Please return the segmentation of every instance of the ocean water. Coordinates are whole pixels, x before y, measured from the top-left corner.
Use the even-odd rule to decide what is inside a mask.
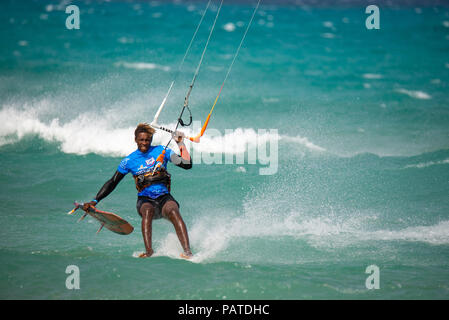
[[[178,258],[181,249],[171,224],[161,219],[153,223],[154,258],[145,259],[134,258],[144,250],[133,179],[127,176],[110,196],[103,200],[98,208],[118,213],[136,228],[129,236],[120,236],[105,229],[96,235],[99,224],[90,217],[77,224],[78,216],[67,216],[74,200],[89,201],[115,170],[122,158],[134,150],[133,131],[138,122],[150,122],[173,79],[207,1],[1,1],[0,47],[0,222],[2,226],[0,246],[0,299],[434,299],[449,299],[449,7],[443,2],[379,2],[380,29],[366,29],[365,1],[327,2],[262,1],[214,111],[208,130],[199,144],[186,143],[193,156],[194,166],[188,171],[168,165],[173,177],[172,193],[181,205],[181,213],[187,225],[194,257],[190,262]],[[190,98],[190,105],[196,126],[203,122],[213,103],[257,1],[225,1]],[[173,128],[219,4],[213,1],[158,122]],[[65,8],[72,3],[80,8],[80,29],[67,30]],[[67,267],[73,265],[79,268],[80,289],[72,291],[66,287]],[[373,265],[378,267],[379,288],[368,289],[372,274],[365,270]],[[169,135],[158,131],[153,142],[167,144]],[[249,161],[254,149],[260,150],[254,162]],[[188,127],[184,132],[195,135],[197,128]],[[271,165],[272,174],[260,174]]]

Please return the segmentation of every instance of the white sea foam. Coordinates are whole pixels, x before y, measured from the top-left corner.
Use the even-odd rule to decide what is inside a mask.
[[[449,220],[439,222],[429,225],[420,225],[406,226],[390,229],[387,222],[384,227],[379,227],[379,219],[386,219],[375,212],[349,212],[344,208],[335,208],[325,205],[315,208],[303,208],[295,186],[290,186],[275,180],[249,193],[243,204],[243,208],[236,211],[211,207],[190,224],[189,229],[191,244],[195,254],[192,262],[202,263],[227,260],[254,263],[266,261],[267,254],[278,263],[296,263],[303,258],[301,254],[278,247],[279,243],[291,246],[298,244],[308,245],[320,251],[326,251],[349,246],[370,244],[374,241],[387,242],[419,242],[434,245],[449,245]],[[179,255],[180,245],[175,233],[171,233],[160,242],[158,250],[163,255]],[[264,244],[251,246],[251,243]],[[280,185],[284,189],[279,193]]]
[[[207,68],[212,71],[215,72],[221,72],[224,68],[220,66],[208,66]]]
[[[428,100],[426,99],[431,99],[431,96],[425,92],[421,91],[413,91],[404,89],[400,88],[402,89],[397,89],[396,92],[404,94],[416,99],[423,99]]]
[[[250,249],[241,249],[252,239],[259,241],[271,241],[276,242],[289,237],[297,240],[302,239],[310,241],[316,246],[313,239],[319,239],[320,246],[328,243],[330,237],[334,238],[355,229],[354,225],[346,220],[338,221],[328,217],[304,217],[299,210],[287,212],[284,209],[280,211],[280,203],[274,203],[271,196],[267,200],[265,194],[258,195],[244,203],[243,212],[233,212],[219,213],[220,209],[211,208],[202,218],[195,220],[189,229],[190,241],[195,254],[191,261],[196,263],[207,262],[242,259],[247,262],[264,261],[267,254],[283,260],[277,262],[288,262],[297,259],[292,253],[282,258],[281,250],[277,252],[256,252]],[[178,240],[174,233],[170,233],[158,245],[157,251],[164,255],[171,256],[179,252],[180,248]]]
[[[327,28],[329,28],[334,31],[336,30],[335,26],[334,26],[333,22],[329,21],[325,21],[324,23],[323,21],[323,26]]]
[[[132,38],[126,37],[121,37],[117,39],[117,41],[123,44],[130,44],[135,42],[136,41]]]
[[[445,160],[436,161],[432,161],[415,164],[406,165],[405,168],[425,168],[431,166],[438,165],[449,164],[449,159],[445,159]]]
[[[38,111],[34,109],[23,111],[19,111],[12,108],[5,108],[0,111],[0,121],[4,124],[0,130],[0,143],[4,144],[17,142],[27,135],[36,135],[40,138],[46,141],[59,143],[61,151],[65,153],[72,153],[82,155],[89,153],[95,153],[103,155],[118,156],[123,156],[130,152],[134,149],[134,143],[129,137],[133,135],[134,128],[130,128],[113,129],[106,119],[101,118],[94,114],[82,114],[68,123],[61,124],[58,118],[54,118],[48,122],[44,122],[38,118]]]
[[[366,231],[362,229],[368,225],[368,218],[359,216],[347,218],[325,217],[326,216],[311,217],[303,216],[299,211],[282,214],[282,211],[267,209],[268,202],[263,202],[261,208],[251,211],[245,210],[242,216],[229,218],[230,212],[226,213],[225,217],[206,217],[193,223],[189,230],[190,238],[195,255],[191,262],[205,262],[230,259],[242,259],[248,262],[260,262],[265,259],[264,253],[276,256],[277,262],[294,262],[298,258],[293,254],[284,257],[281,252],[255,252],[251,251],[237,253],[232,251],[253,239],[264,243],[268,241],[277,242],[287,238],[295,239],[288,242],[301,241],[319,250],[327,250],[331,248],[346,247],[366,242],[379,241],[393,241],[420,242],[435,245],[449,245],[449,221],[445,221],[429,226],[415,226],[394,230],[384,229],[373,231]],[[175,234],[171,232],[162,242],[158,250],[163,255],[173,256],[180,253],[179,242]]]
[[[430,82],[433,84],[441,84],[441,80],[437,78],[438,79],[432,79]]]
[[[381,79],[383,76],[380,74],[365,73],[364,75],[363,73],[363,78],[368,79]]]
[[[229,32],[231,32],[235,31],[236,27],[234,23],[230,22],[228,23],[226,23],[223,27],[223,29]]]
[[[399,230],[382,230],[364,233],[363,235],[359,235],[359,239],[364,240],[374,240],[393,241],[397,240],[417,242],[423,242],[431,244],[438,245],[449,244],[449,221],[442,221],[435,225],[425,226],[414,226]]]
[[[335,34],[331,33],[324,33],[320,34],[321,37],[329,39],[332,39],[336,37]]]
[[[264,103],[275,103],[279,102],[279,98],[273,97],[266,97],[268,98],[262,97],[263,104]]]
[[[308,138],[306,137],[297,136],[293,137],[289,136],[281,135],[281,140],[288,142],[296,143],[301,145],[304,146],[310,150],[315,151],[323,152],[327,150],[326,149],[315,144],[308,140]]]
[[[170,67],[168,66],[159,65],[154,63],[138,62],[128,62],[120,61],[122,62],[118,62],[114,63],[114,66],[118,67],[122,67],[130,69],[143,70],[153,70],[157,69],[165,71],[170,71]]]
[[[235,172],[244,173],[246,173],[246,171],[245,167],[240,166],[236,168]]]
[[[133,139],[134,126],[116,126],[121,120],[120,113],[112,112],[101,114],[94,112],[87,112],[79,114],[76,118],[63,122],[56,116],[52,116],[54,105],[46,99],[33,105],[20,108],[13,106],[4,106],[0,111],[0,120],[3,124],[0,128],[0,146],[19,142],[23,138],[28,135],[34,135],[48,142],[56,142],[62,152],[81,155],[92,153],[108,156],[125,156],[136,149]],[[242,128],[228,129],[223,132],[210,127],[201,139],[201,143],[197,144],[186,140],[187,147],[194,153],[242,154],[260,145],[268,143],[276,139],[290,143],[295,143],[314,151],[324,151],[324,149],[310,142],[307,138],[298,136],[294,137],[283,135],[279,136],[268,130],[259,131],[252,128]],[[154,144],[165,144],[170,137],[168,133],[158,130],[154,138]],[[202,124],[198,121],[194,121],[194,126],[182,131],[188,136],[195,136],[200,130]],[[174,128],[177,123],[160,123],[165,127]],[[176,147],[172,142],[170,146],[177,151]]]

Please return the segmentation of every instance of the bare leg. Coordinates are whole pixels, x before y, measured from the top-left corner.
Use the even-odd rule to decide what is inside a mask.
[[[162,216],[172,222],[179,240],[184,251],[184,256],[190,257],[192,254],[190,248],[189,239],[187,229],[185,224],[180,214],[178,206],[175,202],[170,200],[165,203],[162,209]]]
[[[144,203],[141,207],[139,212],[142,217],[142,221],[141,225],[145,248],[146,248],[146,252],[140,255],[139,257],[150,257],[154,252],[152,248],[152,222],[154,214],[155,209],[154,208],[150,203]]]

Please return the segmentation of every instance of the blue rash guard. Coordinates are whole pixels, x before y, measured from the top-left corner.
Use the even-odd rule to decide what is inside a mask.
[[[158,156],[162,153],[164,146],[159,145],[157,146],[150,146],[149,150],[145,153],[143,153],[138,149],[123,159],[117,169],[117,171],[125,175],[130,172],[135,176],[148,172],[153,170]],[[147,196],[154,199],[169,192],[166,186],[162,183],[154,183],[138,193],[138,196]],[[171,155],[175,152],[167,147],[162,166],[166,169],[167,163],[170,161]]]

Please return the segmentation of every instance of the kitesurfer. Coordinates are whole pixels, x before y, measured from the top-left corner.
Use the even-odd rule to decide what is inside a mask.
[[[169,161],[184,169],[188,169],[192,168],[192,161],[189,153],[183,141],[185,135],[179,131],[174,132],[172,136],[180,151],[180,155],[176,154],[173,150],[160,145],[154,146],[151,145],[155,129],[145,123],[141,123],[136,128],[134,133],[137,146],[136,150],[122,160],[115,173],[112,178],[107,181],[99,191],[93,201],[85,204],[83,209],[86,210],[90,206],[96,206],[99,202],[110,194],[127,173],[131,172],[135,180],[138,196],[136,208],[142,219],[141,227],[146,251],[138,257],[150,257],[154,252],[152,248],[152,223],[154,219],[164,218],[170,221],[174,226],[177,235],[183,249],[182,257],[189,258],[192,256],[187,229],[179,210],[179,204],[170,193],[170,184],[171,178],[166,168]]]

